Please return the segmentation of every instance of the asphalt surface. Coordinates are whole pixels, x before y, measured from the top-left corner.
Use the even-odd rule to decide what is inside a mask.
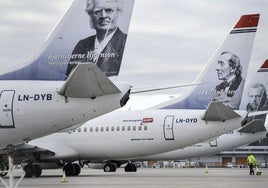
[[[155,168],[157,169],[140,169],[135,173],[125,173],[123,169],[119,169],[114,173],[105,173],[101,170],[95,170],[84,168],[78,177],[66,177],[67,183],[60,183],[63,178],[61,170],[44,170],[42,177],[36,178],[24,178],[18,187],[49,188],[64,188],[68,187],[75,188],[140,188],[138,187],[147,188],[173,188],[177,187],[186,188],[206,188],[215,187],[220,188],[224,187],[233,188],[267,188],[268,184],[268,169],[261,169],[263,175],[259,176],[250,176],[248,167],[244,169],[234,168],[209,168],[207,173],[205,173],[205,168],[199,168],[187,169],[177,168],[171,169],[167,168],[163,169]],[[15,181],[18,181],[18,176],[22,171],[15,171]],[[9,181],[6,177],[5,181]],[[0,187],[4,187],[1,183]]]

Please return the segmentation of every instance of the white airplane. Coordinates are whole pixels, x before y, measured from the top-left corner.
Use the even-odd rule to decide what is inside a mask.
[[[80,166],[72,162],[78,160],[98,161],[107,162],[104,168],[107,171],[114,171],[117,167],[111,162],[115,159],[120,160],[126,160],[130,158],[136,158],[148,155],[166,152],[182,147],[189,146],[215,137],[241,127],[241,122],[246,116],[251,117],[245,110],[239,110],[246,71],[248,66],[259,18],[259,14],[245,15],[241,17],[219,49],[209,62],[197,81],[197,83],[203,83],[198,85],[182,99],[175,99],[170,102],[161,104],[161,108],[137,111],[117,111],[89,121],[74,131],[63,132],[54,134],[35,140],[16,148],[16,160],[21,161],[26,158],[28,163],[24,168],[27,177],[36,176],[41,176],[42,168],[34,162],[42,163],[47,162],[51,164],[65,165],[64,168],[66,175],[78,175],[80,172]],[[236,84],[235,86],[231,84],[224,89],[219,87],[224,79],[223,72],[218,66],[222,67],[227,62],[227,70],[230,64],[229,73],[225,75]],[[129,164],[126,168],[131,169],[133,165]],[[249,122],[245,127],[252,126]],[[224,94],[227,98],[222,98]],[[243,66],[243,72],[240,70]]]
[[[119,108],[125,105],[129,97],[130,89],[130,84],[112,81],[112,77],[109,79],[107,76],[117,76],[119,69],[115,72],[109,69],[115,62],[120,65],[123,57],[116,53],[117,59],[108,57],[107,52],[105,52],[105,58],[100,52],[97,62],[89,61],[85,64],[82,60],[70,61],[76,57],[84,54],[75,54],[72,50],[80,39],[95,32],[92,28],[90,31],[89,17],[85,10],[88,6],[86,0],[74,0],[72,4],[64,16],[44,43],[40,52],[30,61],[22,66],[7,70],[1,70],[0,79],[0,148],[27,142],[31,140],[63,129],[83,122]],[[122,24],[127,34],[134,1],[131,0],[124,3],[124,8],[128,10],[122,15],[124,22],[120,23],[113,36],[119,29]],[[104,57],[107,62],[112,62],[105,70],[98,64],[100,59],[104,62]],[[124,50],[124,46],[118,39],[115,43],[122,54]],[[75,64],[70,71],[67,73],[68,66]],[[94,41],[86,44],[94,46]],[[110,31],[109,27],[105,30]],[[126,40],[126,34],[123,35]]]
[[[252,126],[242,127],[236,130],[207,141],[202,143],[195,144],[184,148],[179,148],[176,150],[164,153],[142,157],[134,160],[153,160],[157,161],[166,160],[180,160],[184,159],[195,158],[203,156],[207,156],[219,153],[228,150],[246,145],[262,139],[268,137],[267,127],[268,129],[268,123],[266,115],[259,116],[255,116],[251,121],[255,120],[255,124],[252,124]],[[259,69],[254,77],[246,85],[244,94],[242,98],[241,107],[243,109],[247,109],[247,111],[261,111],[268,110],[268,101],[267,94],[268,82],[266,79],[268,72],[268,60],[266,60]],[[252,109],[252,106],[256,106],[256,108]],[[99,167],[102,165],[98,164],[97,166]],[[246,118],[245,121],[249,121]]]

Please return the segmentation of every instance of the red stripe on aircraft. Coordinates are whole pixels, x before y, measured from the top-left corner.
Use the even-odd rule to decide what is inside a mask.
[[[234,29],[244,28],[251,27],[257,27],[260,15],[258,14],[252,14],[250,15],[245,15],[241,16],[239,20],[234,27]]]
[[[261,67],[262,68],[268,68],[268,60],[266,60]]]

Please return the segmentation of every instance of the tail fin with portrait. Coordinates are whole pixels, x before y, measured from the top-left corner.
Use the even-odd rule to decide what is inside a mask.
[[[208,62],[206,66],[195,81],[195,83],[201,83],[193,88],[181,98],[177,98],[153,107],[151,108],[178,109],[206,109],[212,100],[219,101],[233,109],[239,109],[248,67],[252,51],[254,41],[260,14],[253,14],[241,16],[239,20],[232,29],[231,31],[216,52]]]
[[[267,94],[268,82],[267,78],[268,70],[268,60],[266,60],[258,70],[257,72],[252,78],[245,86],[245,91],[242,98],[241,105],[241,110],[245,110],[248,111],[248,115],[241,123],[243,127],[238,131],[240,132],[256,132],[265,130],[265,127],[264,127],[267,114],[268,110],[268,103]]]
[[[123,1],[121,0],[112,0],[116,7],[112,10],[104,8],[105,11],[109,11],[108,13],[114,12],[114,15],[118,10],[119,18],[114,16],[110,19],[118,18],[116,29],[110,38],[106,39],[106,46],[98,56],[101,61],[99,62],[88,62],[91,56],[95,56],[94,49],[92,53],[92,49],[95,45],[95,40],[88,40],[87,40],[91,35],[91,39],[96,35],[96,30],[90,27],[89,18],[89,13],[85,11],[88,9],[90,0],[74,0],[70,7],[43,44],[40,51],[29,61],[24,64],[20,67],[14,67],[7,70],[2,70],[0,73],[0,80],[66,80],[71,71],[74,67],[71,65],[82,63],[96,63],[99,68],[108,76],[115,76],[119,74],[120,67],[124,50],[133,7],[134,5],[134,0]],[[85,46],[79,46],[79,41],[87,42]],[[83,51],[80,53],[76,53],[77,46]],[[103,0],[103,4],[107,2]]]

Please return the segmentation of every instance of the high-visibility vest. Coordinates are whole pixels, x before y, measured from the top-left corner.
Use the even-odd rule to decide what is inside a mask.
[[[256,160],[254,156],[253,155],[249,155],[247,159],[249,165],[250,164],[255,164]]]

